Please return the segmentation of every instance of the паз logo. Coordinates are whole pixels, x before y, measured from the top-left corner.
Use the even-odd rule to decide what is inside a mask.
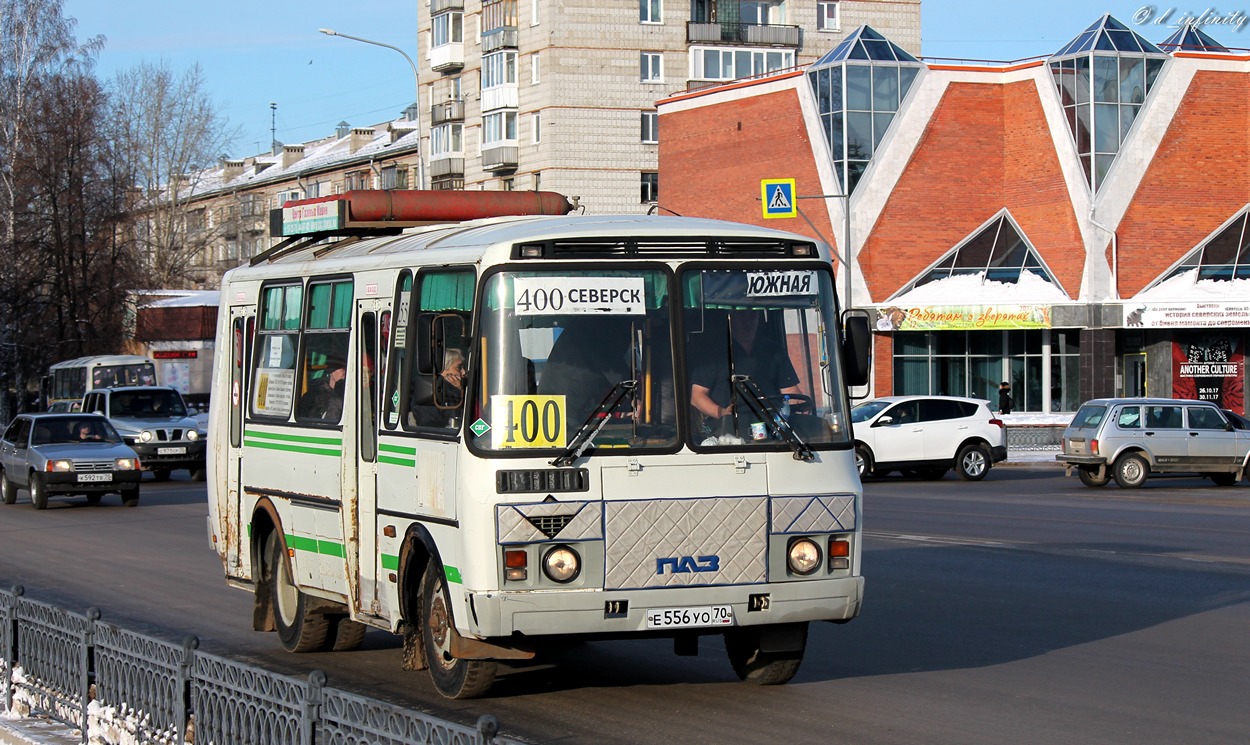
[[[701,572],[715,572],[719,570],[719,557],[715,555],[694,557],[687,556],[657,559],[657,575],[663,575],[667,566],[673,574]]]

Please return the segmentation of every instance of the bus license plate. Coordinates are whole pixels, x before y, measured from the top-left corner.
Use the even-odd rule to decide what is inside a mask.
[[[113,478],[112,474],[106,473],[87,473],[78,475],[78,483],[91,482],[111,482]]]
[[[648,609],[647,614],[647,627],[651,629],[662,628],[676,628],[722,626],[733,625],[733,616],[732,607],[727,605],[675,608]]]
[[[157,448],[157,455],[177,455],[186,453],[186,447],[165,447],[163,448]]]

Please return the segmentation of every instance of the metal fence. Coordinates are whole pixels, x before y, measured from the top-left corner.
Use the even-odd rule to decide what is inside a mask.
[[[498,722],[493,716],[480,716],[476,727],[468,727],[326,686],[326,675],[317,670],[304,679],[285,676],[199,651],[195,636],[176,644],[133,632],[102,621],[100,612],[93,608],[83,616],[25,597],[21,585],[0,592],[0,712],[44,716],[80,730],[82,742],[140,742],[167,745],[194,742],[221,745],[347,745],[364,742],[373,745],[519,745],[516,741],[497,736]]]
[[[1017,425],[1006,427],[1008,451],[1019,450],[1049,450],[1060,451],[1062,446],[1062,437],[1065,427],[1061,425]]]

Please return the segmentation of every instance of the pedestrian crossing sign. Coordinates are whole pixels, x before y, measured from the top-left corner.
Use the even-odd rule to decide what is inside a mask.
[[[761,189],[764,218],[792,218],[797,216],[797,208],[795,200],[795,179],[766,179],[761,181]]]

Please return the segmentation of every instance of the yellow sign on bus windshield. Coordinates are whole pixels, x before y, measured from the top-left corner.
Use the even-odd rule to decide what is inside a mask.
[[[564,424],[565,395],[546,396],[532,395],[491,395],[491,421],[492,447],[496,449],[525,448],[563,448],[566,444],[567,435]]]

